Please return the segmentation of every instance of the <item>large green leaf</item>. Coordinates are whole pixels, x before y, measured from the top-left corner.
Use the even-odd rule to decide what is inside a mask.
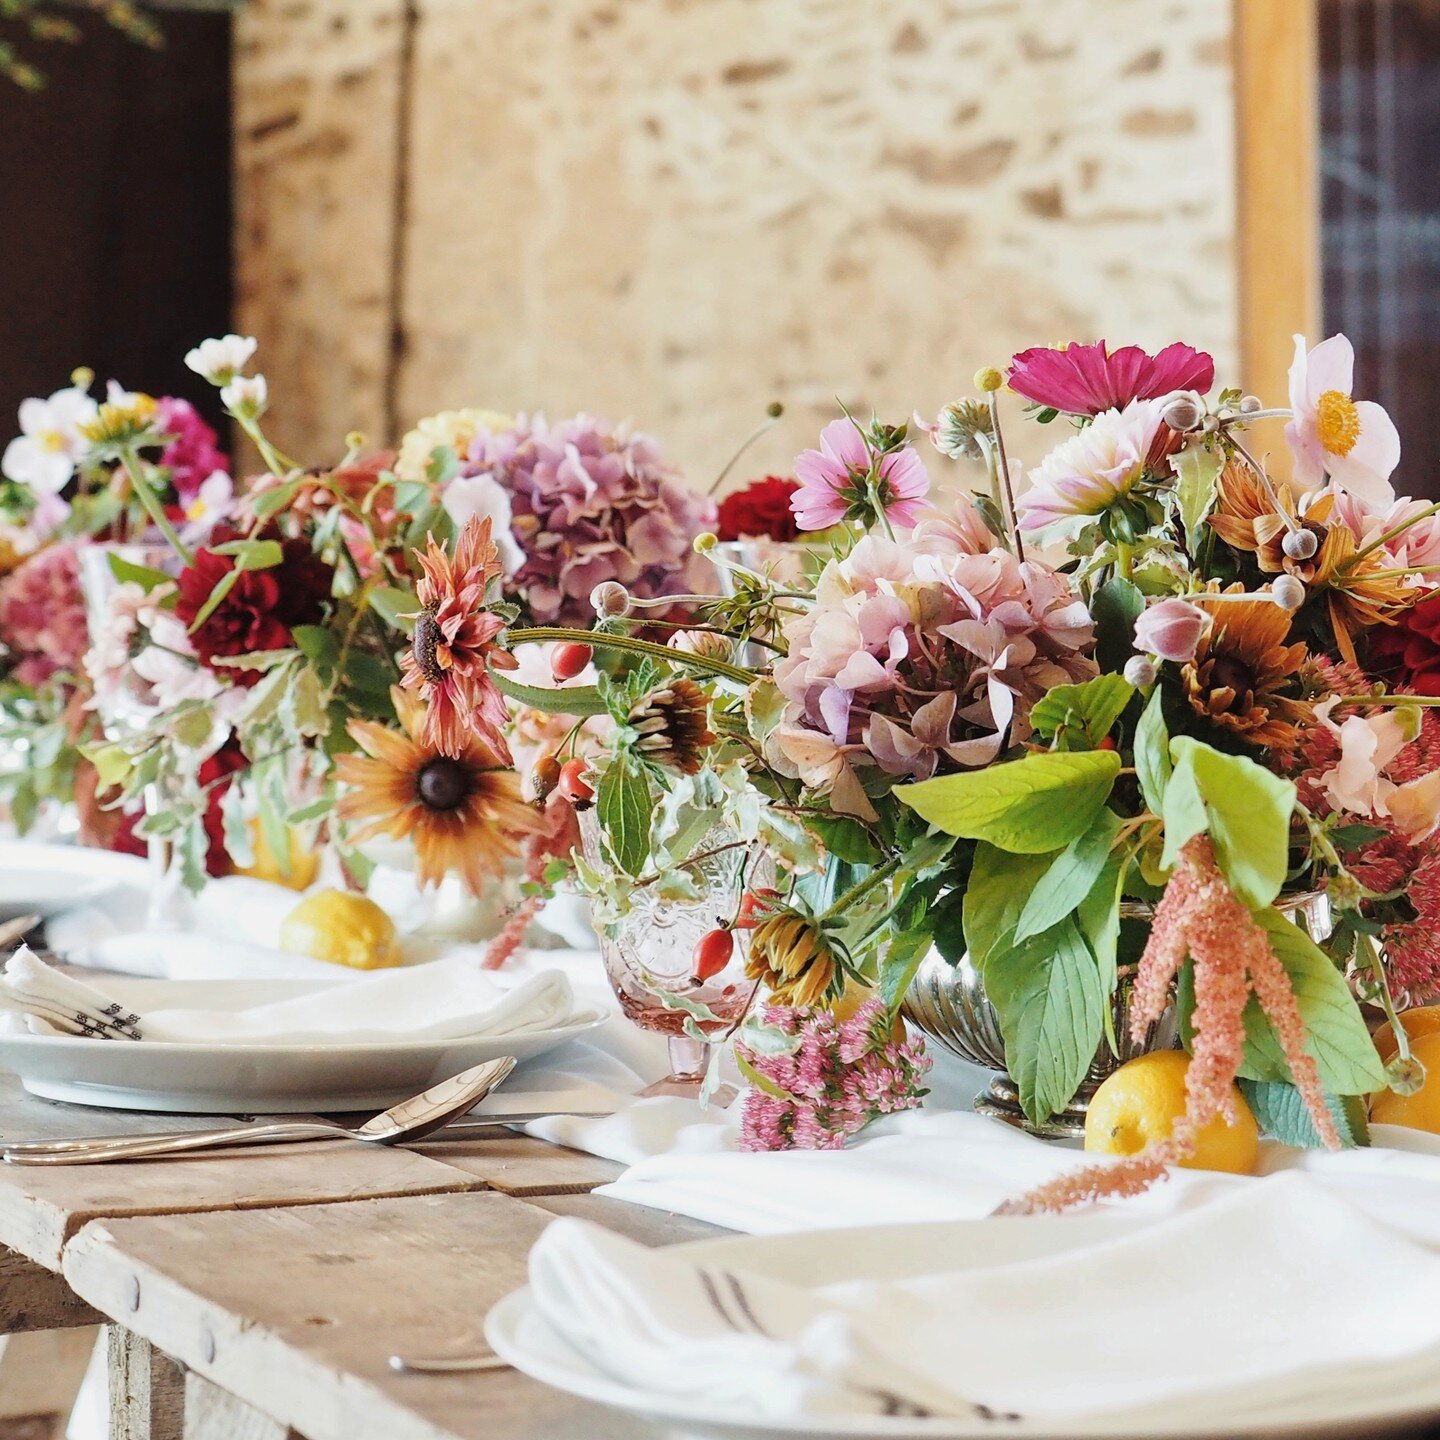
[[[556,687],[544,687],[528,685],[512,679],[503,672],[492,671],[492,679],[503,694],[523,705],[547,713],[579,717],[603,714],[606,710],[606,705],[597,688],[592,686]]]
[[[1119,673],[1134,650],[1134,623],[1147,605],[1142,591],[1130,581],[1116,576],[1109,580],[1096,591],[1090,606],[1096,634],[1096,656],[1102,671]]]
[[[1144,800],[1150,811],[1157,815],[1163,815],[1166,791],[1173,769],[1169,751],[1169,737],[1161,702],[1161,688],[1157,685],[1143,711],[1136,729],[1134,745],[1136,771]]]
[[[602,774],[596,796],[597,816],[609,839],[617,862],[630,875],[639,877],[649,857],[652,808],[649,783],[640,764],[626,753],[616,757]]]
[[[1322,1085],[1332,1094],[1343,1096],[1369,1093],[1386,1087],[1385,1071],[1356,1002],[1336,964],[1299,927],[1274,908],[1259,910],[1254,918],[1266,931],[1274,952],[1288,974],[1308,1034],[1307,1047],[1318,1065]],[[1262,1081],[1288,1081],[1292,1078],[1271,1023],[1252,996],[1245,1013],[1246,1049],[1240,1075]]]
[[[1269,905],[1278,895],[1287,873],[1290,820],[1296,797],[1295,786],[1247,758],[1223,753],[1191,737],[1181,736],[1170,743],[1175,766],[1165,793],[1166,834],[1163,864],[1173,865],[1183,844],[1203,829],[1209,830],[1220,866],[1231,886],[1254,910]]]
[[[1115,987],[1117,976],[1117,954],[1120,929],[1120,908],[1126,864],[1119,853],[1107,855],[1105,866],[1076,910],[1076,919],[1096,958],[1105,995],[1110,995]]]
[[[1223,457],[1218,448],[1194,444],[1172,457],[1171,464],[1178,477],[1176,493],[1178,507],[1188,546],[1193,553],[1201,532],[1201,527],[1215,499],[1215,483],[1223,464]]]
[[[1304,1148],[1320,1148],[1321,1141],[1297,1088],[1290,1083],[1242,1080],[1238,1083],[1261,1128],[1283,1144]],[[1358,1096],[1337,1097],[1327,1093],[1325,1102],[1343,1142],[1348,1146],[1369,1146],[1370,1140],[1364,1100]]]
[[[1121,674],[1107,673],[1083,683],[1054,686],[1033,708],[1030,717],[1033,729],[1045,739],[1055,738],[1061,749],[1093,749],[1110,732],[1134,694],[1134,688]]]
[[[1120,828],[1120,820],[1110,809],[1103,808],[1087,831],[1069,844],[1056,858],[1030,892],[1016,926],[1015,939],[1022,941],[1049,928],[1074,911],[1089,894],[1104,868]]]
[[[1016,853],[1037,854],[1061,848],[1088,830],[1103,807],[1121,767],[1119,755],[1111,750],[1067,753],[1036,753],[1011,762],[897,787],[893,793],[934,826],[953,835],[981,840]]]

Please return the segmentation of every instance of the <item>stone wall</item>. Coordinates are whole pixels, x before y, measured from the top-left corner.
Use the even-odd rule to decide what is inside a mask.
[[[1215,0],[411,0],[254,0],[239,23],[241,323],[260,334],[282,407],[278,432],[308,454],[332,452],[347,428],[378,435],[429,410],[466,403],[558,413],[584,407],[655,430],[698,482],[707,479],[776,398],[788,412],[743,468],[782,467],[842,400],[895,418],[936,408],[1017,346],[1071,337],[1158,342],[1178,336],[1210,348],[1228,370],[1237,356],[1233,112],[1229,5]]]

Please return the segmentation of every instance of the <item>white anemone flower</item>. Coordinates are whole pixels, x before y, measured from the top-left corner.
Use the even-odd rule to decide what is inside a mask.
[[[216,386],[226,386],[244,370],[257,349],[257,340],[253,337],[244,337],[234,334],[228,334],[222,337],[207,339],[186,354],[185,362],[188,367]]]
[[[491,535],[506,575],[513,575],[524,563],[525,553],[514,537],[512,526],[513,513],[509,494],[490,474],[483,473],[471,476],[458,477],[447,484],[442,493],[442,506],[459,530],[473,517],[489,518],[492,524]]]
[[[238,418],[256,418],[266,409],[268,402],[268,384],[263,374],[251,377],[236,376],[221,388],[220,397],[227,410]]]
[[[79,387],[71,386],[57,391],[47,399],[28,398],[19,407],[20,436],[11,441],[0,458],[0,469],[5,476],[42,494],[58,494],[70,480],[87,446],[80,427],[96,419],[98,408],[93,398]]]

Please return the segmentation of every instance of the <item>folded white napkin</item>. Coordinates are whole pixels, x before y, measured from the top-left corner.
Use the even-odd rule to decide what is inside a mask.
[[[1043,1418],[1166,1410],[1184,1398],[1188,1415],[1250,1411],[1324,1386],[1328,1395],[1377,1391],[1397,1377],[1440,1362],[1440,1254],[1378,1224],[1304,1175],[1288,1174],[1241,1187],[1198,1209],[1159,1219],[1079,1223],[1075,1248],[1024,1261],[947,1269],[944,1228],[917,1227],[907,1255],[905,1233],[890,1231],[881,1263],[866,1255],[863,1235],[835,1244],[832,1283],[813,1289],[640,1246],[583,1221],[557,1220],[535,1245],[529,1266],[534,1299],[549,1323],[599,1369],[647,1391],[702,1398],[718,1412],[776,1420],[802,1415],[889,1414]],[[897,1278],[844,1279],[865,1272]]]
[[[524,980],[482,970],[471,960],[460,959],[374,973],[352,981],[329,984],[304,995],[240,1010],[154,1009],[137,1015],[98,991],[51,968],[23,947],[9,962],[0,980],[0,1006],[22,1015],[30,1030],[177,1043],[286,1045],[464,1039],[482,1036],[500,1037],[556,1028],[588,1017],[577,1005],[567,977],[558,970],[537,971]]]

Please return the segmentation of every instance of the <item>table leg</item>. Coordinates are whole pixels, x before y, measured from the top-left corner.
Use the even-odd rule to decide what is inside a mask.
[[[185,1386],[183,1367],[159,1351],[146,1340],[118,1325],[107,1325],[110,1432],[111,1440],[183,1440]]]
[[[185,1411],[184,1440],[302,1440],[298,1434],[282,1422],[273,1420],[192,1370],[185,1375]]]

